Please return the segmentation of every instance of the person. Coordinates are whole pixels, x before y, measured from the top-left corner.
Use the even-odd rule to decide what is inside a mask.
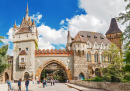
[[[41,83],[40,80],[39,78],[39,83]]]
[[[39,81],[37,77],[37,84],[39,84]]]
[[[8,88],[9,86],[11,91],[12,90],[11,85],[11,83],[8,78],[6,82],[8,84]]]
[[[43,89],[46,83],[45,79],[43,79]]]
[[[27,91],[28,91],[29,80],[27,78],[25,82],[26,90]]]
[[[46,88],[47,86],[47,78],[46,80]]]
[[[51,85],[52,87],[53,80],[51,78]]]
[[[17,91],[21,91],[21,79],[19,79],[18,84],[19,90]]]
[[[55,80],[53,78],[53,85],[55,85]]]

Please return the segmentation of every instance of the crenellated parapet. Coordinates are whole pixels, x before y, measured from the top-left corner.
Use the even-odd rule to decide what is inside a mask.
[[[47,49],[48,50],[42,49],[44,50],[38,49],[40,50],[35,50],[35,56],[58,56],[56,55],[61,56],[69,56],[73,55],[73,51],[72,50],[68,51],[64,49],[61,50],[60,48],[59,50],[55,49],[56,50],[50,49],[51,50]]]

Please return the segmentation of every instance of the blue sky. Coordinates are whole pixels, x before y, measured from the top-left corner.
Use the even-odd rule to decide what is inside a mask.
[[[108,30],[111,18],[119,15],[120,12],[124,12],[125,5],[126,5],[123,0],[95,0],[46,0],[2,0],[0,4],[0,13],[1,11],[0,18],[0,36],[5,36],[7,40],[3,40],[5,44],[9,44],[9,49],[8,54],[12,55],[13,51],[12,34],[12,28],[16,19],[16,25],[20,25],[22,20],[25,15],[26,7],[28,1],[29,11],[29,16],[31,16],[35,21],[38,28],[39,36],[41,36],[39,39],[39,48],[44,49],[61,49],[65,48],[66,44],[66,39],[68,28],[70,31],[73,38],[80,30],[89,31],[99,32],[103,34]],[[124,26],[119,23],[119,27],[123,30]]]

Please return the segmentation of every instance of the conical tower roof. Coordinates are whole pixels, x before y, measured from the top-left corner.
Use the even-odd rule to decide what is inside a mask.
[[[17,28],[16,23],[16,22],[15,20],[14,28]]]
[[[32,25],[35,25],[35,22],[34,19]]]
[[[110,34],[117,33],[121,33],[123,32],[119,29],[115,18],[113,18],[112,17],[111,22],[109,29],[106,33],[105,35]]]

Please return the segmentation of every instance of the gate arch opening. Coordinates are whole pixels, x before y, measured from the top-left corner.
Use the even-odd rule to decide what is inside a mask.
[[[72,80],[72,75],[70,69],[67,69],[67,66],[65,65],[66,64],[58,60],[47,60],[49,61],[45,61],[38,69],[36,73],[36,79],[40,79],[41,78],[41,74],[44,69],[47,69],[45,68],[52,64],[54,65],[55,64],[59,66],[59,67],[63,69],[66,76],[66,79],[71,80]]]
[[[82,73],[79,74],[79,79],[81,80],[85,79],[84,74]]]

